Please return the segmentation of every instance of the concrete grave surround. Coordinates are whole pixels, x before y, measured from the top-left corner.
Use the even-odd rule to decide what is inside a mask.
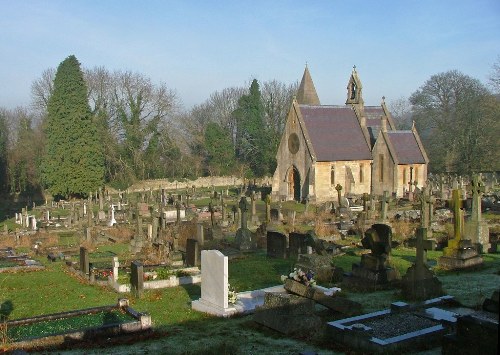
[[[218,316],[226,317],[236,313],[237,311],[233,306],[229,305],[228,298],[228,257],[223,255],[219,250],[202,250],[201,255],[201,272],[202,276],[201,289],[201,299],[192,302],[192,309]]]

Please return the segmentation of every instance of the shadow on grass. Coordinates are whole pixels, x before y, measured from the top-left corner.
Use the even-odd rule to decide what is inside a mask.
[[[187,284],[185,285],[181,285],[181,287],[185,290],[189,297],[191,301],[198,300],[201,296],[201,284]]]

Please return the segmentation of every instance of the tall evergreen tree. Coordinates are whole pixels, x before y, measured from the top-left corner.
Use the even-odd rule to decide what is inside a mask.
[[[7,162],[8,132],[6,119],[4,115],[0,111],[0,193],[7,191]]]
[[[237,119],[236,154],[239,160],[248,165],[255,176],[262,176],[269,172],[269,156],[270,146],[269,131],[265,124],[264,115],[264,108],[262,104],[260,91],[258,82],[255,78],[251,84],[249,94],[241,97],[238,102],[238,107],[234,113]]]
[[[46,186],[53,195],[63,197],[86,196],[89,191],[94,191],[103,184],[104,170],[104,156],[96,125],[93,119],[88,102],[87,88],[80,65],[76,57],[71,55],[62,62],[58,67],[54,81],[53,91],[48,102],[48,114],[45,128],[46,140],[46,152],[43,163],[43,175]]]
[[[205,132],[205,140],[206,158],[207,168],[209,171],[210,175],[228,175],[233,172],[235,163],[233,146],[231,137],[227,131],[214,122],[210,122],[207,126]]]

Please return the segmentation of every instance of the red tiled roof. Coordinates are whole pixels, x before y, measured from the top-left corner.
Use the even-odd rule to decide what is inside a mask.
[[[387,136],[395,150],[394,154],[396,154],[399,164],[424,164],[425,160],[419,147],[414,135],[412,131],[388,131]]]
[[[300,110],[315,152],[317,161],[335,161],[358,160],[371,160],[372,158],[370,150],[367,144],[354,111],[350,106],[316,106],[300,105]]]
[[[380,116],[385,116],[385,114],[381,106],[364,106],[364,110],[366,119],[366,123],[368,127],[378,126],[382,125],[381,124]]]

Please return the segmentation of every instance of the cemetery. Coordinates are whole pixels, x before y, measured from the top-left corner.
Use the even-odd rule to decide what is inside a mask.
[[[497,251],[500,217],[499,211],[500,191],[498,183],[475,176],[469,178],[430,175],[425,187],[401,198],[387,194],[342,195],[338,187],[338,198],[325,203],[317,203],[271,200],[269,181],[234,181],[226,185],[196,186],[192,183],[162,185],[160,180],[124,191],[108,189],[93,192],[84,200],[34,202],[30,205],[12,205],[0,223],[0,345],[2,350],[58,351],[72,353],[98,353],[100,347],[112,346],[117,352],[167,351],[171,353],[242,353],[257,351],[264,353],[417,353],[421,351],[451,353],[466,346],[481,346],[485,353],[496,353],[498,340],[498,294],[500,282],[500,256]],[[473,339],[466,329],[474,329]],[[186,352],[185,343],[192,349]]]

